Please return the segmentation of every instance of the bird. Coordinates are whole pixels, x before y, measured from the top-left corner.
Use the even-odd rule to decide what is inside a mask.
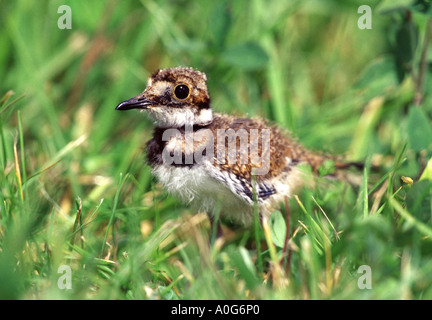
[[[296,194],[300,188],[312,180],[304,166],[311,168],[311,173],[318,173],[320,168],[328,161],[332,161],[336,170],[343,169],[353,166],[361,167],[359,163],[340,161],[338,157],[308,150],[285,130],[267,120],[256,117],[249,118],[214,112],[211,106],[206,74],[191,67],[175,67],[164,69],[159,69],[152,73],[143,92],[117,105],[116,109],[121,111],[135,109],[145,112],[154,123],[153,137],[146,143],[147,162],[158,180],[168,192],[198,211],[208,213],[211,219],[217,209],[221,218],[248,229],[254,224],[257,207],[260,219],[269,218],[272,212],[279,209],[282,202]]]

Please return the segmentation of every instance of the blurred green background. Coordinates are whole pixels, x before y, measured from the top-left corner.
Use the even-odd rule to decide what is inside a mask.
[[[0,201],[0,299],[235,299],[432,298],[431,204],[432,154],[430,43],[430,1],[339,1],[335,0],[249,1],[146,1],[0,1]],[[190,66],[206,73],[214,111],[265,117],[292,132],[307,147],[374,164],[378,170],[360,173],[361,187],[354,187],[344,182],[323,182],[326,187],[307,190],[291,201],[291,250],[289,264],[278,239],[284,239],[285,222],[276,216],[272,221],[273,243],[261,252],[246,249],[246,241],[254,235],[248,233],[235,243],[207,248],[208,225],[205,219],[163,192],[144,163],[144,147],[152,132],[152,123],[141,114],[115,112],[118,103],[142,92],[148,77],[156,68]],[[373,289],[360,290],[357,285],[359,265],[370,265],[373,272]],[[72,289],[62,291],[57,284],[61,264],[72,267]],[[359,29],[360,5],[371,7],[372,29]],[[58,23],[66,13],[58,8],[66,3],[71,9],[71,29],[59,29]],[[267,267],[280,258],[286,262],[282,271]]]

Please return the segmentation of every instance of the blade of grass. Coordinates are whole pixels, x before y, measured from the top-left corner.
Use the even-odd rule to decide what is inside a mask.
[[[419,181],[426,180],[432,180],[432,158],[430,158],[427,163],[420,176]]]
[[[82,218],[81,214],[82,210],[82,202],[80,197],[79,196],[76,200],[77,210],[76,217],[73,228],[72,234],[76,234],[78,228],[80,228],[81,232],[81,236],[83,235],[81,225],[82,227]],[[71,239],[70,244],[71,242],[71,246],[73,246],[75,241],[75,237],[74,235]],[[81,244],[83,245],[82,241]]]
[[[335,234],[335,238],[338,240],[340,240],[340,238],[337,231],[328,217],[325,212],[322,208],[318,203],[314,197],[312,195],[312,198],[316,205],[317,205],[321,212],[324,216],[330,225],[333,230],[334,234]]]
[[[86,219],[82,222],[70,236],[73,237],[77,234],[75,233],[81,232],[84,227],[93,222],[94,218],[93,220],[90,220],[97,212],[100,208],[104,200],[105,199],[101,199],[99,203],[91,214],[90,213]]]
[[[423,239],[427,239],[432,242],[432,228],[422,222],[418,220],[413,216],[404,208],[402,206],[394,197],[390,197],[389,201],[391,205],[407,222],[412,224],[419,232],[426,236],[427,237]]]
[[[290,210],[288,197],[285,197],[284,200],[285,209],[286,217],[285,215],[286,225],[286,232],[285,236],[284,247],[282,251],[282,256],[281,263],[284,267],[284,269],[287,275],[289,274],[291,261],[291,254],[292,252],[289,246],[290,238],[290,228],[291,212]]]
[[[244,247],[235,248],[231,246],[229,253],[230,261],[235,268],[237,268],[239,273],[245,281],[247,289],[251,290],[258,286],[262,282],[259,278],[256,273],[256,271],[249,253]]]
[[[268,217],[264,216],[262,218],[262,225],[267,246],[270,254],[271,264],[271,273],[273,281],[273,286],[278,289],[281,289],[285,287],[287,283],[287,278],[285,278],[283,270],[282,270],[280,261],[277,255],[277,252],[271,236],[271,231],[269,223]]]
[[[27,95],[23,94],[15,99],[8,103],[6,103],[9,98],[13,93],[13,91],[9,90],[2,99],[0,103],[0,109],[1,107],[0,114],[6,113],[4,112],[8,111],[6,114],[4,119],[8,120],[10,116],[14,110],[14,108],[9,108],[11,107],[26,96]]]
[[[44,172],[61,161],[62,158],[79,146],[86,141],[87,137],[87,136],[84,135],[75,140],[70,142],[59,151],[55,156],[51,158],[49,162],[43,165],[41,169],[37,171],[32,175],[28,178],[26,188],[29,184],[31,180]]]
[[[122,187],[128,176],[128,174],[127,174],[123,177],[123,173],[120,173],[119,180],[117,187],[117,190],[114,199],[113,207],[112,208],[110,217],[102,245],[100,254],[101,258],[103,255],[108,236],[109,231],[112,227],[115,216],[115,213],[117,208],[120,192]]]
[[[2,166],[2,171],[3,173],[6,167],[8,155],[8,151],[6,147],[6,143],[3,125],[3,121],[0,113],[0,130],[1,148],[2,148],[1,150],[2,158],[1,156]]]
[[[369,214],[369,206],[368,202],[369,200],[368,185],[368,173],[371,162],[371,158],[369,157],[366,161],[363,172],[362,186],[363,202],[362,200],[363,206],[363,218],[367,218]]]
[[[5,102],[15,93],[11,90],[10,90],[6,92],[4,96],[0,99],[0,109],[5,103]],[[2,112],[5,110],[3,109],[0,111]]]
[[[13,147],[14,154],[15,172],[16,177],[17,181],[17,187],[18,193],[20,197],[21,202],[24,202],[24,197],[22,187],[22,182],[20,169],[17,152],[17,146],[16,148],[17,141],[15,141]]]
[[[19,134],[20,146],[21,156],[22,180],[22,184],[25,185],[27,181],[26,167],[25,160],[24,138],[21,115],[21,111],[19,110],[17,111],[18,125]],[[24,192],[26,196],[25,199],[28,199],[28,189],[26,188],[25,187]]]
[[[380,118],[385,100],[381,95],[370,100],[366,106],[356,127],[354,133],[353,139],[348,152],[350,159],[360,159],[364,157],[367,153],[368,146],[376,124]]]
[[[272,99],[272,111],[273,111],[275,120],[291,130],[295,130],[295,125],[293,108],[289,101],[291,100],[286,97],[287,89],[283,86],[284,80],[284,70],[280,68],[281,62],[281,58],[277,51],[276,46],[272,37],[267,36],[263,39],[263,43],[270,57],[270,61],[266,76],[267,77],[268,87],[271,93]]]

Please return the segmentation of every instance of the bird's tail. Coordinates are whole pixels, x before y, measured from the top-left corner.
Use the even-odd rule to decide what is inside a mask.
[[[346,161],[337,156],[329,155],[325,154],[307,153],[303,159],[303,160],[311,165],[313,171],[316,175],[328,178],[334,180],[347,181],[351,184],[356,185],[361,185],[361,176],[359,173],[365,169],[365,163],[358,161]],[[357,170],[348,170],[352,168]]]
[[[336,169],[342,170],[351,168],[355,168],[359,170],[363,170],[365,166],[365,164],[361,162],[346,162],[339,160],[335,160],[334,165]]]
[[[314,153],[303,153],[300,158],[307,163],[312,167],[313,172],[321,174],[325,172],[331,173],[332,170],[346,170],[350,168],[355,168],[359,170],[364,170],[365,164],[361,162],[346,161],[341,159],[341,157],[326,154]]]
[[[325,163],[325,160],[329,160],[333,162],[332,170],[330,170],[326,173],[319,172],[320,175],[332,180],[346,181],[352,185],[359,186],[362,184],[362,176],[361,172],[365,169],[365,163],[357,161],[345,161],[338,158],[331,157],[326,159],[322,162]],[[356,170],[348,170],[352,168]]]

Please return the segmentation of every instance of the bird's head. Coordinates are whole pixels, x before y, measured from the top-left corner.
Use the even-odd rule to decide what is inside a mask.
[[[158,70],[152,74],[148,81],[146,89],[140,94],[119,104],[115,110],[120,110],[139,109],[148,113],[158,126],[163,127],[181,127],[187,125],[206,125],[212,122],[213,118],[210,106],[210,99],[206,82],[207,78],[205,74],[190,68],[179,67],[174,68]]]

